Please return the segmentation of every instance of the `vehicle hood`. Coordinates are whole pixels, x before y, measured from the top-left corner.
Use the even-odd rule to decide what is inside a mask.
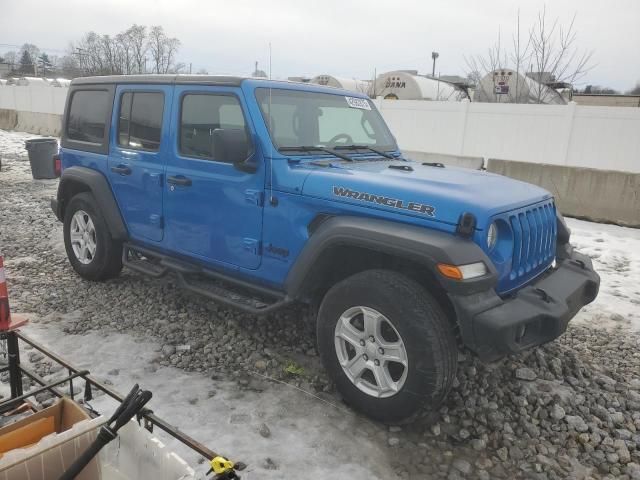
[[[303,195],[341,202],[449,223],[457,224],[461,214],[467,212],[476,215],[478,229],[484,228],[492,216],[546,200],[552,195],[540,187],[488,172],[462,168],[430,166],[415,161],[383,161],[357,160],[353,162],[327,163],[323,166],[308,164],[304,167],[312,170],[304,183],[302,191]]]

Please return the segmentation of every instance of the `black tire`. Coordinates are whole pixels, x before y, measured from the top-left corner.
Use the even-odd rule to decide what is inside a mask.
[[[88,280],[97,281],[104,280],[118,276],[122,268],[122,244],[113,240],[106,223],[94,198],[89,192],[83,192],[74,196],[65,209],[63,233],[66,252],[71,265],[80,276]],[[90,217],[95,229],[95,254],[88,263],[82,263],[74,252],[71,241],[71,225],[74,214],[79,211],[83,211]]]
[[[438,408],[448,393],[456,374],[457,364],[457,347],[451,324],[440,306],[433,296],[412,279],[393,271],[381,270],[369,270],[354,275],[333,286],[324,297],[318,313],[317,333],[318,349],[325,366],[347,404],[370,417],[389,424],[407,423],[418,415],[425,414]],[[336,325],[342,314],[357,306],[372,308],[386,317],[404,343],[408,366],[403,385],[396,393],[385,398],[378,398],[364,392],[349,379],[339,362],[336,347],[334,343]]]

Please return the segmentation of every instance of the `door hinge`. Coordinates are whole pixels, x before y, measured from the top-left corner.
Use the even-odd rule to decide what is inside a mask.
[[[163,174],[161,173],[150,173],[149,177],[153,179],[157,182],[158,186],[163,187]]]
[[[244,238],[243,241],[244,250],[249,252],[256,256],[261,254],[261,243],[259,240],[250,238]]]
[[[151,214],[149,218],[150,223],[159,227],[160,228],[164,228],[163,222],[163,216],[158,214]]]
[[[247,189],[245,192],[245,198],[247,202],[259,206],[264,206],[264,192],[259,190]]]

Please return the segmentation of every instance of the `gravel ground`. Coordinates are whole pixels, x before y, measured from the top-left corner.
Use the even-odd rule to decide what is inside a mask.
[[[625,277],[639,278],[640,261],[624,253],[640,251],[640,232],[606,225],[607,242],[623,237],[630,244],[612,257],[613,244],[591,241],[588,237],[599,233],[600,226],[571,220],[576,243],[584,247],[603,274],[602,297],[611,301],[591,305],[581,313],[565,335],[551,344],[491,365],[480,364],[468,354],[460,353],[460,371],[449,399],[431,424],[424,420],[406,427],[384,427],[362,419],[361,435],[379,444],[397,478],[520,478],[545,479],[617,478],[640,480],[640,337],[638,333],[640,296],[638,284],[625,282]],[[62,244],[61,227],[49,209],[49,199],[55,192],[57,181],[32,181],[21,143],[29,136],[0,131],[0,250],[5,254],[13,310],[30,313],[41,323],[59,326],[68,334],[124,332],[131,336],[152,339],[162,345],[157,364],[219,377],[244,387],[260,374],[290,383],[331,402],[339,402],[318,361],[308,314],[303,308],[293,308],[267,318],[256,318],[223,308],[177,290],[173,279],[152,280],[125,269],[119,278],[105,283],[89,283],[76,276],[67,261]]]

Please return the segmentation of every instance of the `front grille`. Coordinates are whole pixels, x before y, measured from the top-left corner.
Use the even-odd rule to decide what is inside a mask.
[[[509,213],[509,222],[513,231],[514,243],[511,270],[508,278],[513,282],[519,283],[518,280],[526,280],[533,277],[548,267],[555,255],[557,230],[555,205],[553,200]]]

